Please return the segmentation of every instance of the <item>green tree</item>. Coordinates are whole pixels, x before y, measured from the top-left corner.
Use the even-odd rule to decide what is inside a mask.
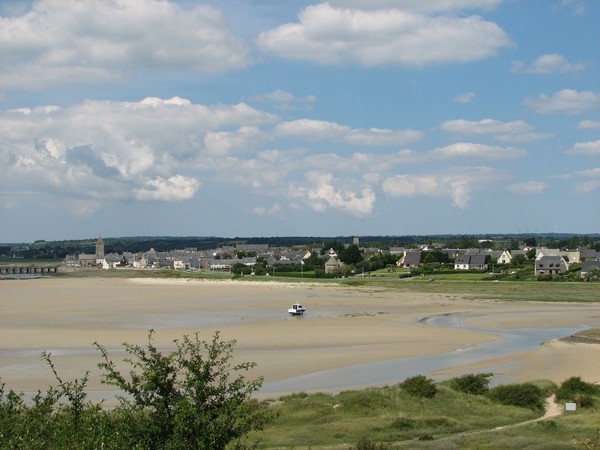
[[[339,259],[344,263],[350,265],[354,265],[362,261],[363,257],[362,253],[357,245],[352,244],[345,248],[339,255]]]
[[[136,448],[171,449],[223,449],[229,443],[242,437],[250,431],[262,429],[269,417],[265,408],[250,399],[251,394],[262,386],[262,378],[248,380],[239,373],[249,371],[256,364],[248,362],[232,365],[232,352],[236,341],[221,341],[217,331],[210,342],[200,340],[198,332],[192,337],[184,336],[182,341],[175,340],[176,351],[169,354],[160,353],[153,342],[154,333],[151,329],[146,347],[124,343],[124,347],[130,357],[123,360],[133,367],[128,378],[119,371],[103,346],[95,343],[102,356],[103,361],[97,365],[105,371],[103,382],[117,387],[125,393],[120,399],[120,408],[127,419],[136,424],[135,433],[131,440]]]
[[[527,258],[526,256],[522,254],[517,254],[519,255],[516,255],[511,259],[510,264],[513,266],[521,266],[527,262]]]

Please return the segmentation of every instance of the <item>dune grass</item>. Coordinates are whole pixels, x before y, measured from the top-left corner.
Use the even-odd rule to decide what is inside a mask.
[[[270,405],[277,413],[277,420],[254,438],[260,438],[259,448],[314,449],[336,448],[343,449],[355,448],[359,441],[366,439],[378,448],[443,449],[473,448],[490,449],[569,449],[586,448],[581,446],[585,439],[594,439],[599,425],[600,413],[593,408],[541,421],[534,421],[543,414],[533,409],[501,405],[485,395],[473,395],[454,391],[448,382],[438,385],[438,393],[432,398],[418,398],[405,393],[399,385],[395,386],[343,392],[336,395],[300,393],[284,397]],[[538,382],[543,390],[556,388],[550,383]]]

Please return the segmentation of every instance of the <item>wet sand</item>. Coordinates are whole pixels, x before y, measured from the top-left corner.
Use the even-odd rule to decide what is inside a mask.
[[[223,339],[236,339],[235,360],[258,363],[251,376],[264,376],[265,384],[322,371],[414,356],[436,355],[475,346],[496,340],[496,335],[484,332],[486,328],[505,329],[517,328],[600,327],[600,305],[482,301],[474,301],[455,295],[415,293],[374,288],[345,287],[319,284],[286,284],[273,282],[195,281],[155,279],[63,278],[44,278],[29,280],[0,280],[0,377],[10,390],[34,392],[55,383],[51,371],[40,358],[41,351],[49,351],[60,374],[66,380],[78,378],[90,371],[88,391],[101,392],[113,389],[102,384],[96,366],[101,357],[93,345],[95,341],[106,347],[115,362],[123,359],[122,342],[144,345],[150,328],[155,330],[155,346],[167,351],[174,349],[173,340],[198,332],[202,339],[209,340],[218,329]],[[550,341],[532,351],[485,360],[474,364],[459,365],[427,374],[439,380],[471,372],[490,371],[504,380],[519,381],[543,378],[559,382],[574,374],[594,383],[600,381],[600,345]],[[479,328],[475,331],[460,327],[441,328],[424,323],[421,319],[448,313],[468,313],[468,325]],[[296,301],[308,308],[305,317],[289,317],[286,309]],[[342,377],[334,390],[363,387],[347,385]],[[299,384],[293,391],[304,391]]]

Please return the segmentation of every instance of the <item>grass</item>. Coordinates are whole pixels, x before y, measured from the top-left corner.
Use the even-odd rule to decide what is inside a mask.
[[[427,277],[407,279],[388,279],[368,278],[362,279],[354,278],[343,282],[348,285],[356,286],[377,287],[392,290],[429,293],[435,294],[460,295],[467,299],[480,300],[519,301],[566,302],[600,302],[598,283],[570,282],[509,281],[496,282],[483,280],[475,278],[466,278],[477,274],[461,274],[459,275],[446,275],[447,279],[435,277],[435,282],[429,282]]]
[[[450,388],[448,383],[438,384],[438,393],[431,399],[416,398],[407,394],[397,386],[342,392],[336,395],[300,393],[284,397],[270,405],[277,412],[277,420],[262,432],[251,437],[260,440],[259,448],[314,449],[338,448],[350,449],[362,438],[368,437],[371,442],[385,445],[389,448],[436,449],[480,448],[485,449],[572,449],[583,448],[576,442],[595,437],[599,424],[600,413],[593,409],[580,410],[576,413],[540,422],[530,422],[542,415],[529,409],[500,405],[484,395],[473,395],[456,392]]]

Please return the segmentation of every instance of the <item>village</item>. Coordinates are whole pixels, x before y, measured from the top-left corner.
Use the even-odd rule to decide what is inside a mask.
[[[392,247],[385,249],[361,246],[360,238],[354,237],[351,243],[343,243],[343,249],[304,246],[298,247],[275,247],[268,244],[252,244],[238,243],[207,250],[192,248],[176,249],[168,251],[157,251],[153,249],[143,252],[105,253],[104,239],[97,237],[95,254],[72,254],[66,256],[63,266],[68,269],[86,268],[107,269],[160,269],[217,271],[247,275],[269,275],[278,272],[302,272],[307,268],[321,270],[325,276],[351,276],[365,273],[377,268],[421,270],[426,265],[436,264],[450,270],[487,272],[497,270],[509,270],[513,266],[533,261],[533,275],[539,277],[549,277],[566,274],[574,267],[580,268],[579,276],[584,280],[600,272],[600,252],[592,248],[565,249],[538,247],[524,247],[519,249],[493,250],[489,248],[440,248],[428,245],[421,245],[416,248]]]

